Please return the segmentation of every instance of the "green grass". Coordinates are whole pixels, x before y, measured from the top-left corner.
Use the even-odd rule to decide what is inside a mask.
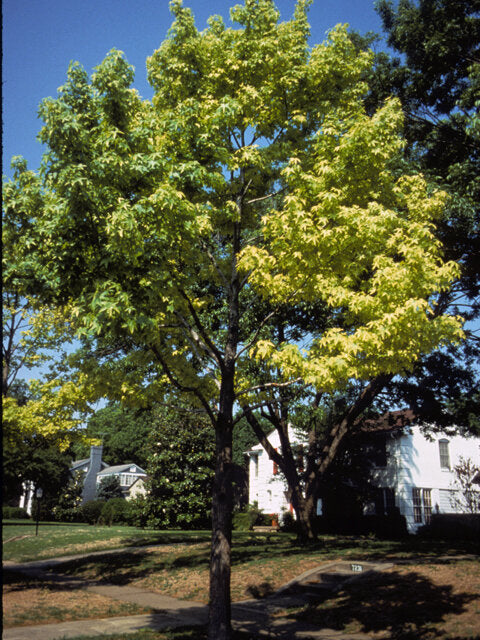
[[[35,533],[36,527],[34,522],[28,521],[4,521],[2,534],[3,540],[3,559],[20,562],[79,554],[103,550],[136,546],[171,544],[178,542],[187,542],[208,541],[211,533],[206,531],[180,532],[170,531],[166,532],[122,526],[92,526],[85,524],[40,523],[37,537]]]
[[[40,523],[37,537],[35,533],[35,523],[30,521],[3,521],[3,559],[21,562],[139,546],[157,545],[191,544],[209,542],[210,531],[161,531],[122,526],[92,526],[85,524]],[[418,556],[434,558],[438,555],[453,555],[479,552],[479,543],[464,541],[435,541],[414,537],[398,541],[390,541],[344,536],[323,536],[319,543],[309,546],[309,554],[319,553],[325,558],[334,557],[339,554],[365,560],[372,557],[382,557],[390,559],[413,559]],[[233,541],[234,562],[251,563],[252,567],[263,559],[296,555],[304,549],[296,544],[293,534],[254,534],[250,532],[234,532]]]
[[[368,632],[392,632],[390,636],[426,640],[453,640],[474,638],[479,625],[480,566],[478,560],[478,543],[457,541],[436,541],[413,537],[397,541],[380,540],[369,537],[324,536],[315,544],[301,547],[290,534],[255,534],[248,532],[235,532],[233,538],[232,561],[232,594],[234,601],[249,597],[254,591],[268,593],[309,568],[337,558],[361,560],[381,559],[397,565],[392,571],[352,585],[307,608],[286,612],[287,617],[316,623],[321,628],[331,628],[341,633]],[[60,525],[49,523],[40,526],[39,535],[11,541],[4,544],[4,558],[22,560],[84,553],[84,557],[65,561],[55,570],[62,574],[95,581],[134,585],[177,597],[201,601],[208,597],[209,532],[163,532],[125,527],[92,527],[85,525]],[[205,629],[184,629],[169,632],[145,630],[134,634],[105,636],[103,640],[205,640]],[[28,530],[28,525],[11,525],[4,528],[3,535],[7,540]],[[112,553],[88,557],[88,552],[110,549]],[[158,549],[129,549],[156,544]],[[64,612],[48,612],[61,621]],[[248,636],[237,634],[235,640],[247,640]]]

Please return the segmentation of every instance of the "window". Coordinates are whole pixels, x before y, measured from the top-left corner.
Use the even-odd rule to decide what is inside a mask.
[[[258,478],[259,462],[259,455],[257,454],[253,454],[252,456],[254,468],[254,477]]]
[[[414,517],[414,523],[423,523],[428,524],[431,519],[432,508],[431,503],[431,489],[412,488],[412,493]]]
[[[124,474],[120,474],[120,485],[123,486],[131,486],[133,483],[135,479],[135,475],[126,473],[122,473]]]
[[[449,444],[449,441],[445,439],[441,439],[439,442],[439,447],[440,465],[441,469],[446,469],[450,470]]]
[[[422,494],[423,499],[424,515],[425,524],[429,524],[431,520],[432,507],[431,498],[431,489],[423,489]]]
[[[414,523],[422,523],[422,514],[421,493],[421,489],[417,488],[413,488],[412,491],[413,504],[414,518]]]

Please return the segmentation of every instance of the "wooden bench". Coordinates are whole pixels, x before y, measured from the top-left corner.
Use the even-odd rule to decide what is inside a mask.
[[[277,532],[281,529],[278,525],[274,526],[266,525],[263,525],[259,526],[253,526],[253,532],[258,533],[270,533]]]

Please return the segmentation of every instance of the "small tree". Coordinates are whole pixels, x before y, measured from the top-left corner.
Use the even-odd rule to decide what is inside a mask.
[[[452,482],[453,491],[451,497],[451,505],[458,511],[469,514],[475,514],[480,513],[480,466],[476,465],[470,458],[459,457],[459,462],[453,469],[455,476]]]
[[[214,433],[207,418],[201,414],[168,410],[164,410],[157,422],[151,436],[149,449],[152,453],[147,468],[147,493],[144,508],[148,526],[159,528],[208,528],[210,519],[212,486],[215,462],[215,442]]]
[[[109,500],[113,498],[123,498],[123,494],[118,476],[114,475],[110,475],[102,478],[97,489],[97,498],[104,500]]]
[[[80,508],[82,504],[82,495],[84,479],[84,473],[77,473],[70,480],[65,488],[59,496],[57,504],[53,507],[52,512],[56,520],[69,522],[74,521],[80,517]]]

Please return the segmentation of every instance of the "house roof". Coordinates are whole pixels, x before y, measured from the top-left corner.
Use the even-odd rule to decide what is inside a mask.
[[[136,473],[147,474],[144,470],[134,463],[129,464],[117,465],[104,468],[98,475],[104,475],[115,474],[125,472],[129,472],[132,467],[135,467],[136,471],[132,473]]]
[[[411,425],[416,421],[417,417],[413,411],[409,409],[402,409],[404,410],[389,411],[382,415],[374,418],[370,418],[359,422],[358,424],[360,432],[367,432],[390,431],[400,430]]]
[[[82,466],[90,461],[90,458],[74,461],[72,462],[71,469],[75,468],[79,466]]]
[[[86,458],[81,460],[73,461],[70,467],[70,471],[74,471],[78,468],[89,464],[90,462],[90,458]],[[102,468],[108,467],[107,466],[107,465],[102,459],[101,464]]]

